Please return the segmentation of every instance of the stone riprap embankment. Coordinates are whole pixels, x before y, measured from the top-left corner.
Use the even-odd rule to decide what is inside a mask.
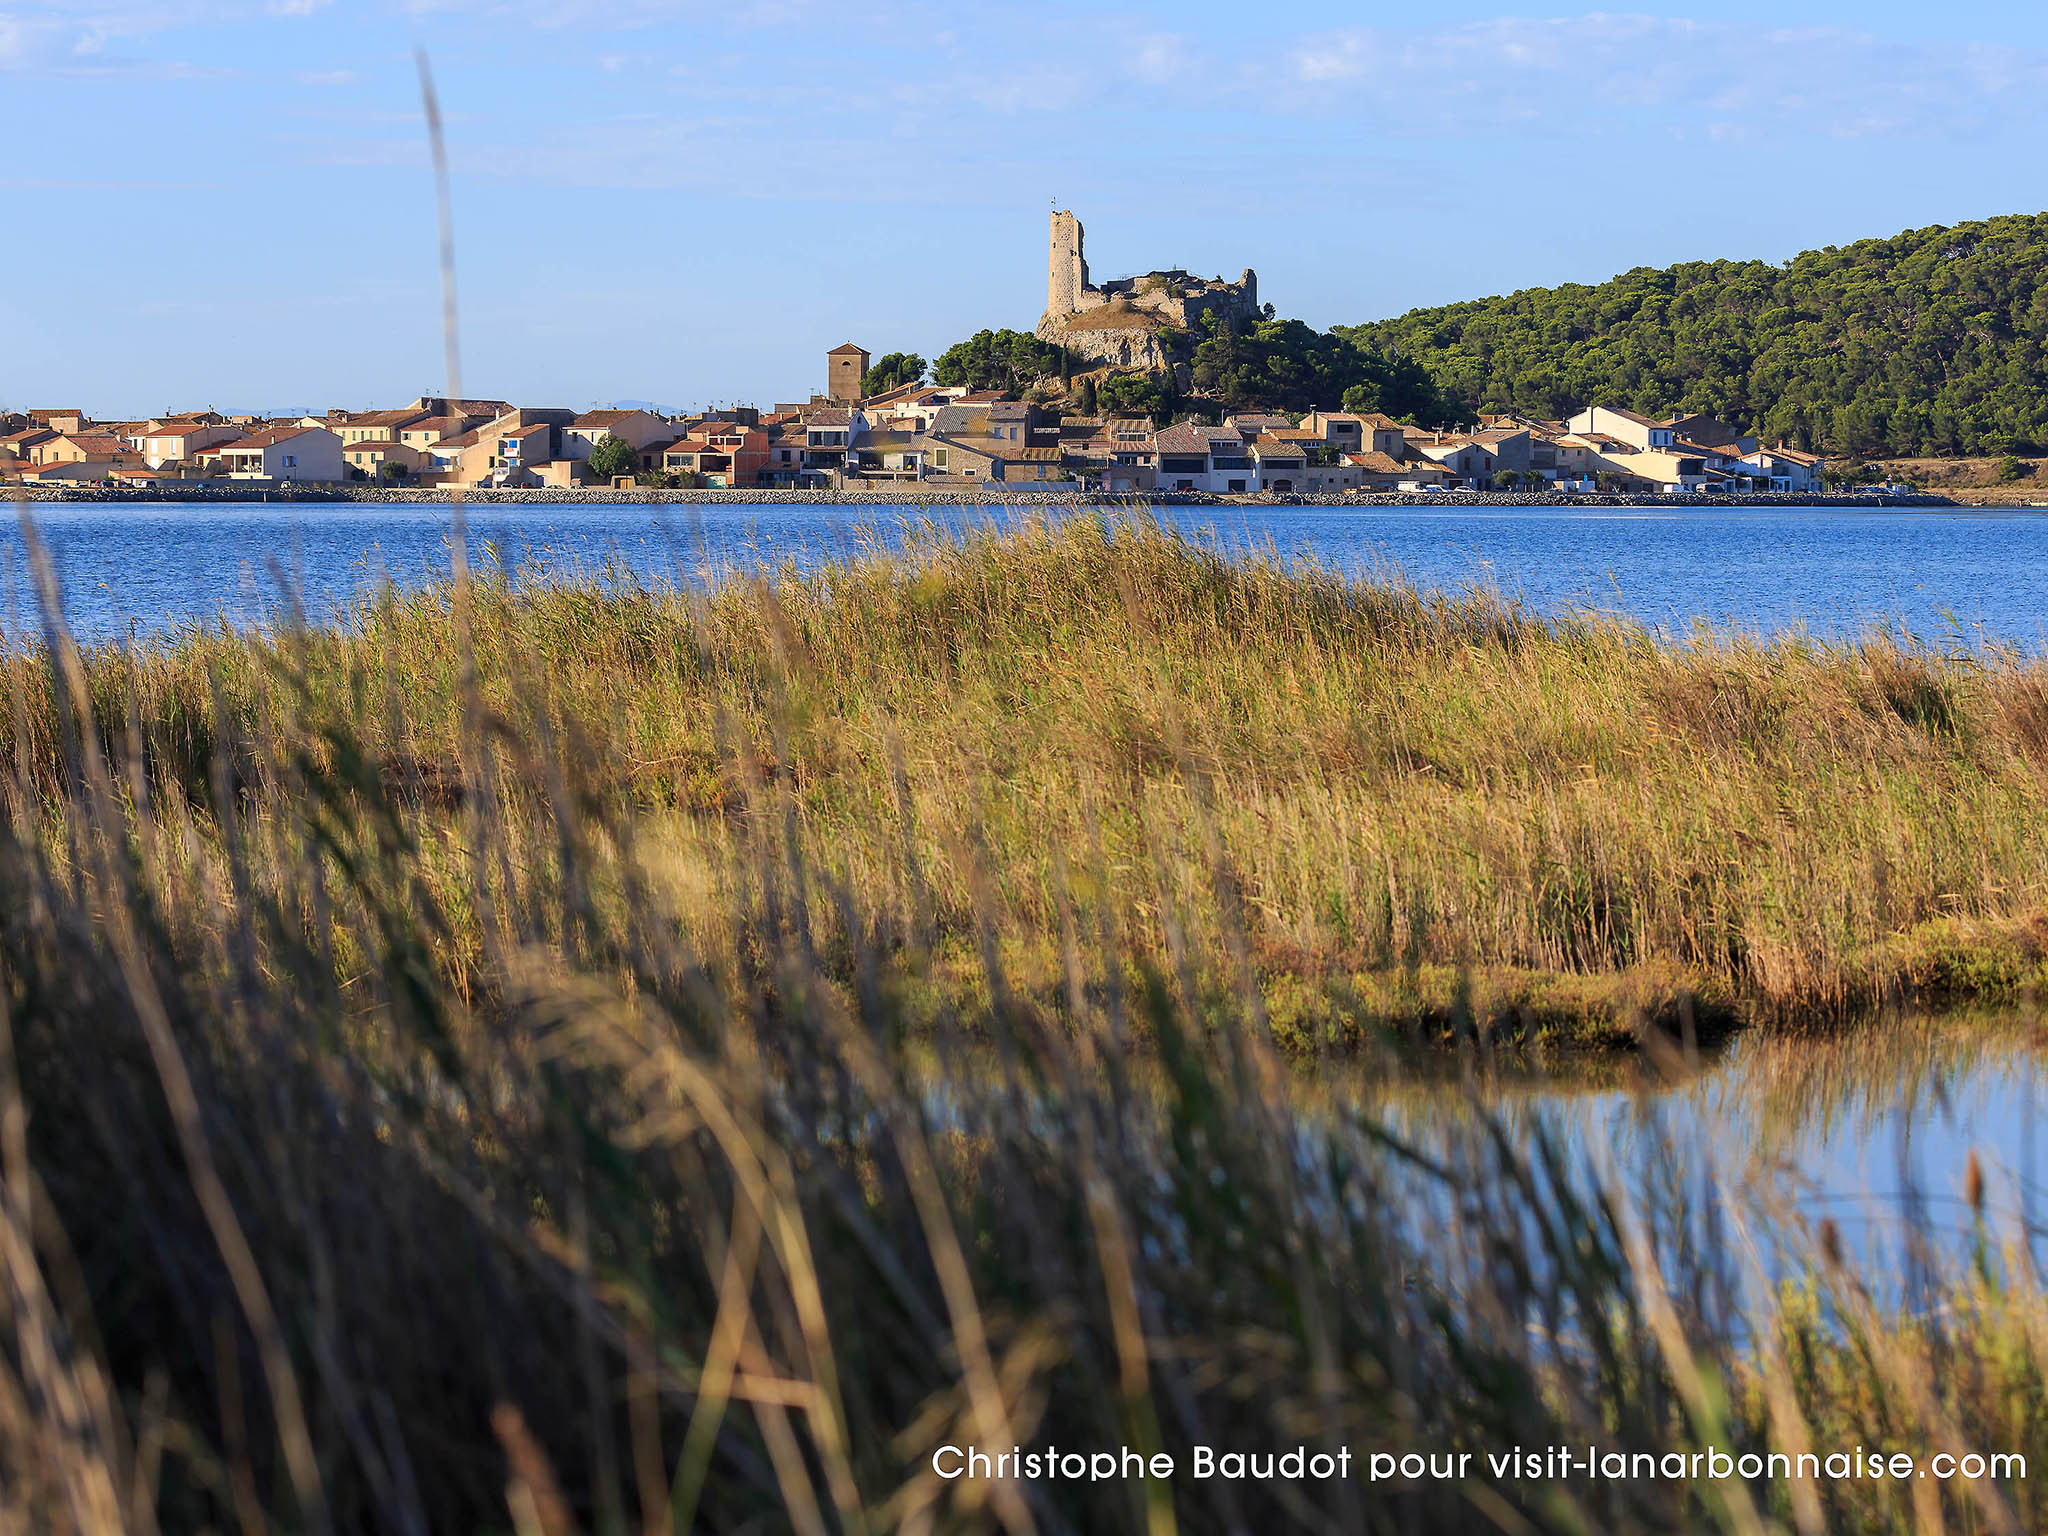
[[[524,489],[469,489],[461,492],[464,503],[501,505],[604,504],[971,506],[1173,505],[1178,506],[1485,507],[1530,506],[1699,507],[1703,506],[1921,508],[1958,506],[1954,499],[1937,493],[1798,496],[1761,494],[1648,497],[1611,494],[1503,493],[1398,493],[1213,495],[1205,493],[1100,494],[1066,490],[965,493],[884,488],[849,491],[803,490],[670,490],[581,487]],[[352,503],[447,504],[448,491],[362,486],[256,490],[240,487],[168,487],[157,489],[10,486],[0,496],[33,502],[238,503],[348,504]]]

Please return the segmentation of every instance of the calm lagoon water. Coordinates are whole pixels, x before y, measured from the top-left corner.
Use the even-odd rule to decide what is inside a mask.
[[[1679,631],[1699,620],[1769,635],[1794,631],[1845,639],[1887,623],[1944,647],[2004,643],[2048,654],[2048,514],[1966,510],[1493,508],[1453,506],[1363,510],[1289,507],[1160,509],[1161,521],[1230,550],[1265,549],[1360,573],[1394,568],[1425,588],[1493,587],[1547,613],[1590,606]],[[1652,1137],[1706,1145],[1723,1177],[1790,1190],[1799,1212],[1880,1241],[1911,1208],[1956,1233],[1966,1226],[1959,1190],[1972,1149],[1986,1162],[1995,1209],[2008,1221],[2043,1211],[2034,1125],[2048,1075],[2031,1030],[1980,1021],[1791,1043],[1741,1039],[1687,1083],[1646,1094],[1578,1083],[1507,1089],[1502,1103],[1592,1154],[1620,1156]],[[444,506],[40,505],[33,513],[59,569],[68,621],[83,639],[112,639],[191,624],[259,619],[276,604],[275,561],[316,615],[336,611],[383,575],[407,585],[447,571],[449,522]],[[827,561],[902,539],[906,515],[892,508],[807,505],[720,507],[614,505],[469,508],[470,558],[559,571],[617,560],[656,578]],[[1470,1107],[1460,1092],[1425,1091],[1384,1107],[1421,1133]],[[17,617],[0,608],[10,638],[30,616],[18,527],[0,526],[0,570],[12,570]],[[1005,514],[944,508],[925,515],[959,530]]]
[[[1680,630],[1699,620],[1770,634],[1796,629],[1838,639],[1889,622],[1941,645],[2003,641],[2031,651],[2048,650],[2048,513],[1963,510],[1508,508],[1451,506],[1374,509],[1275,507],[1158,509],[1161,521],[1230,549],[1263,548],[1357,572],[1393,567],[1423,587],[1494,586],[1545,611],[1588,606]],[[276,600],[271,560],[288,572],[315,614],[331,611],[383,575],[408,584],[447,570],[449,519],[442,505],[50,504],[33,509],[58,564],[69,620],[81,638],[112,638],[181,624],[258,616]],[[894,508],[830,506],[477,505],[468,510],[472,560],[495,548],[510,565],[567,568],[618,559],[650,575],[821,562],[901,539],[906,515]],[[935,508],[931,520],[953,529],[1024,513]],[[28,615],[17,528],[0,528],[0,547]]]
[[[1645,1168],[1676,1168],[1706,1202],[1728,1195],[1748,1209],[1760,1237],[1785,1237],[1792,1226],[1833,1220],[1850,1251],[1871,1259],[1881,1273],[1904,1274],[1901,1234],[1918,1226],[1954,1255],[1965,1248],[1976,1219],[1965,1198],[1968,1161],[1975,1152],[1985,1178],[1984,1218],[1995,1245],[2024,1231],[2037,1258],[2048,1264],[2048,1150],[2042,1146],[2048,1107],[2048,1040],[2035,1024],[2006,1015],[1874,1021],[1833,1035],[1738,1036],[1726,1047],[1659,1083],[1640,1074],[1634,1061],[1596,1063],[1585,1073],[1524,1076],[1512,1067],[1473,1092],[1441,1082],[1412,1087],[1335,1078],[1312,1093],[1374,1110],[1397,1134],[1430,1151],[1449,1145],[1482,1105],[1504,1116],[1524,1139],[1539,1130],[1584,1154],[1589,1172],[1640,1190]]]

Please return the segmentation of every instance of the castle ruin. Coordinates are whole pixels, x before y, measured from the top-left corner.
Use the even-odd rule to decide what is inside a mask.
[[[1220,323],[1237,329],[1260,317],[1256,272],[1246,269],[1239,280],[1202,279],[1176,268],[1091,285],[1084,251],[1085,231],[1073,212],[1054,210],[1050,217],[1047,306],[1034,332],[1040,339],[1057,343],[1084,360],[1118,367],[1158,370],[1171,366],[1170,347],[1161,332],[1197,330],[1203,314],[1214,314]]]

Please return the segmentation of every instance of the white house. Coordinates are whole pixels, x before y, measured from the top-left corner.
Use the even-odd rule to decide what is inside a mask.
[[[1616,438],[1640,450],[1670,448],[1676,434],[1674,427],[1627,410],[1595,405],[1570,418],[1565,425],[1569,432],[1583,434],[1605,434]]]
[[[1709,465],[1704,454],[1674,452],[1662,447],[1628,454],[1600,455],[1595,466],[1595,473],[1611,472],[1663,494],[1679,494],[1722,491],[1728,487],[1725,474]]]
[[[218,453],[230,479],[265,479],[282,482],[338,482],[346,479],[340,435],[324,427],[287,426],[258,433],[222,447]]]
[[[1158,431],[1153,438],[1158,463],[1156,487],[1164,491],[1195,491],[1222,494],[1241,494],[1259,489],[1259,471],[1249,447],[1235,429],[1181,423]]]
[[[1780,448],[1766,449],[1759,448],[1737,459],[1734,466],[1737,473],[1749,475],[1758,480],[1768,477],[1768,490],[1773,493],[1803,495],[1820,493],[1824,490],[1823,473],[1826,464],[1822,457],[1798,451]]]
[[[242,435],[240,429],[222,424],[175,423],[153,428],[146,428],[132,439],[150,468],[157,469],[168,463],[177,463],[193,457],[202,449],[233,441]]]

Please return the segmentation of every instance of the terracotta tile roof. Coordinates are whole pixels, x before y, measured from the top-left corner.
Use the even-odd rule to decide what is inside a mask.
[[[294,425],[289,425],[259,432],[234,442],[221,444],[218,451],[228,453],[256,450],[296,438],[310,432],[328,429]]]
[[[1207,454],[1210,450],[1211,429],[1191,423],[1180,423],[1158,431],[1154,437],[1154,446],[1161,454]]]
[[[610,426],[633,416],[643,413],[637,409],[606,409],[586,412],[576,417],[572,425],[577,428]]]
[[[345,424],[353,428],[384,426],[396,427],[409,424],[424,417],[425,412],[408,409],[397,409],[359,414],[349,414],[344,417]]]
[[[1252,452],[1262,461],[1305,460],[1305,449],[1300,443],[1270,440],[1271,434],[1265,434],[1251,445]]]
[[[867,355],[866,350],[849,341],[832,349],[827,353],[828,357],[854,354]]]
[[[852,422],[852,413],[850,409],[842,407],[815,410],[809,413],[807,419],[808,425],[823,427],[850,427]]]
[[[509,412],[513,408],[508,401],[465,397],[460,399],[453,399],[446,397],[420,397],[432,404],[427,408],[436,409],[446,408],[449,414],[488,418],[496,418]]]
[[[1381,451],[1345,454],[1343,462],[1369,472],[1383,474],[1408,472],[1411,467]]]

